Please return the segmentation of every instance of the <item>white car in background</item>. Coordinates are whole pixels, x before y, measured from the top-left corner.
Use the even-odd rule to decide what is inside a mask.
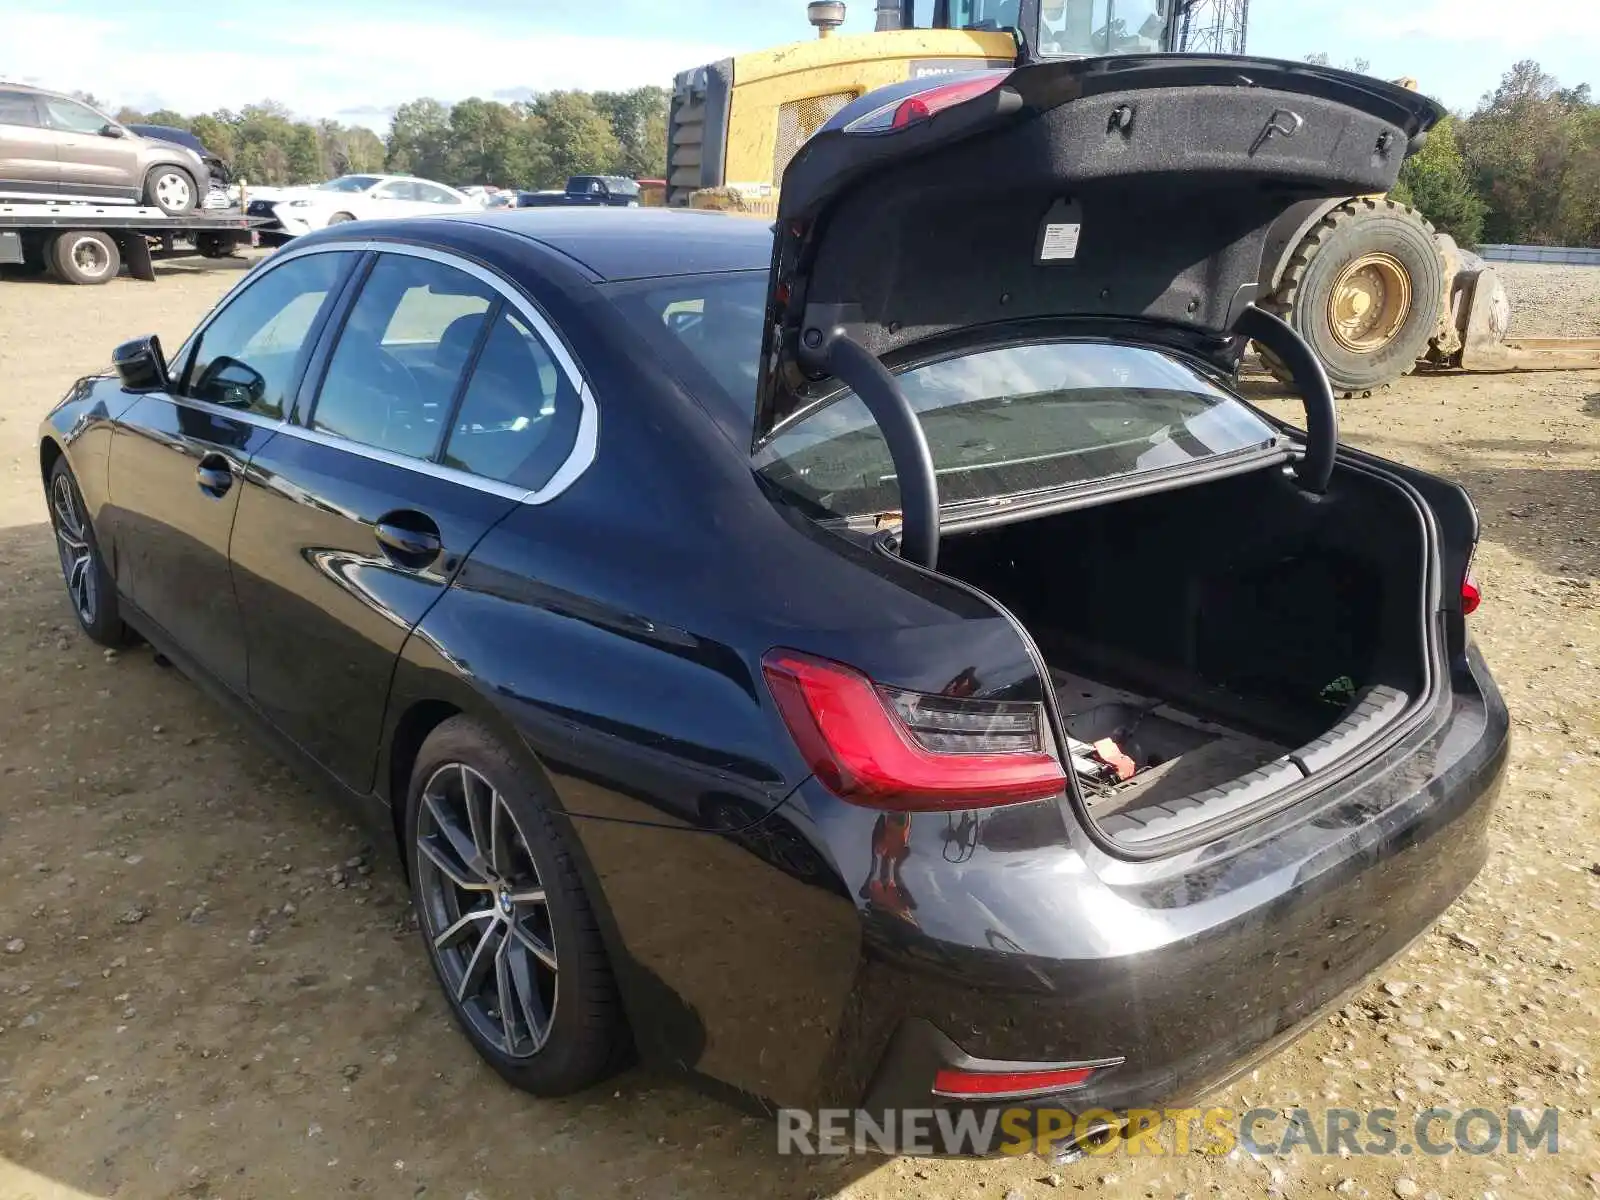
[[[271,209],[287,235],[296,236],[346,221],[393,218],[468,211],[482,211],[482,202],[446,185],[406,176],[351,174],[277,198]]]

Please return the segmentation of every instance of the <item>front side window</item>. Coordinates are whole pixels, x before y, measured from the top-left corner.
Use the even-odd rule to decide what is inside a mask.
[[[918,414],[934,460],[942,506],[1019,496],[1161,470],[1274,443],[1275,430],[1251,410],[1177,358],[1150,348],[1089,341],[1057,341],[994,348],[938,361],[899,373],[899,384]],[[862,401],[848,393],[774,437],[757,462],[767,482],[832,516],[855,517],[892,511],[900,507],[895,468],[881,432]]]
[[[451,408],[498,292],[474,276],[432,260],[398,254],[382,254],[371,271],[339,337],[312,414],[312,428],[369,446],[416,458],[431,458],[439,447]]]
[[[0,90],[0,124],[30,127],[40,127],[40,122],[33,94]]]
[[[309,254],[273,267],[235,296],[201,332],[179,391],[183,395],[273,419],[281,419],[288,405],[289,394],[310,351],[310,336],[354,254],[350,251]]]
[[[44,103],[49,126],[60,131],[89,134],[99,134],[110,123],[106,117],[83,104],[55,97],[44,97]]]
[[[1041,55],[1063,57],[1100,56],[1159,52],[1162,48],[1169,0],[1041,0],[1040,26],[1034,43]]]

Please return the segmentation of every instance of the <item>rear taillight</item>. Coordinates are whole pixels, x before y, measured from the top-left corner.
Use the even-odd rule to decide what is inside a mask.
[[[1067,784],[1060,764],[1047,748],[1042,705],[952,698],[878,686],[861,672],[836,662],[786,650],[774,650],[763,659],[764,675],[784,722],[811,771],[838,797],[870,807],[903,811],[967,809],[1031,801],[1059,794]]]
[[[853,134],[894,132],[927,121],[939,113],[993,91],[1009,76],[1009,70],[997,70],[939,85],[906,98],[892,102],[850,123],[846,128],[846,133]]]
[[[1482,600],[1482,594],[1470,567],[1463,580],[1461,591],[1462,609],[1464,615],[1471,615],[1480,607]]]

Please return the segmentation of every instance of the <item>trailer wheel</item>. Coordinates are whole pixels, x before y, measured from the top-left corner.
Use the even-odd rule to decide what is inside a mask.
[[[104,232],[93,230],[68,230],[57,235],[49,250],[49,260],[56,275],[68,283],[89,285],[105,283],[116,276],[121,266],[121,253],[114,239]]]
[[[197,234],[195,241],[197,252],[204,257],[214,259],[226,258],[233,255],[236,243],[233,237],[211,232]]]
[[[1361,198],[1349,202],[1332,211],[1307,234],[1288,261],[1278,291],[1261,305],[1295,327],[1321,360],[1336,391],[1346,395],[1369,392],[1412,372],[1436,332],[1444,290],[1444,264],[1430,224],[1415,210],[1388,199]],[[1290,382],[1284,366],[1266,350],[1261,351],[1264,364],[1279,380]]]

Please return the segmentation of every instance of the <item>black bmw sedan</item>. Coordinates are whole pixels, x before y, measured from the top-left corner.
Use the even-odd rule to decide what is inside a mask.
[[[1294,333],[1250,303],[1263,248],[1315,197],[1384,192],[1440,110],[1410,92],[1322,68],[1255,61],[1156,58],[1062,63],[913,84],[857,101],[810,142],[786,174],[779,223],[670,211],[515,211],[332,228],[260,263],[171,356],[151,337],[118,348],[114,373],[81,381],[42,426],[39,456],[71,603],[86,634],[108,646],[141,635],[369,816],[408,873],[425,950],[466,1037],[505,1079],[544,1096],[590,1086],[637,1054],[781,1106],[984,1108],[1017,1102],[1119,1110],[1195,1097],[1294,1034],[1430,926],[1484,863],[1489,805],[1507,759],[1508,715],[1468,633],[1477,514],[1458,486],[1341,445],[1328,380]],[[1261,340],[1297,372],[1306,420],[1273,420],[1230,390],[1241,344]]]

